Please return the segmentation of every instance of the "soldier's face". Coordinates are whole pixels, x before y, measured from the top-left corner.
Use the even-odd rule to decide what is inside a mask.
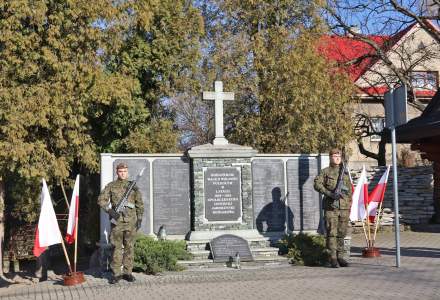
[[[330,156],[330,163],[333,165],[339,165],[341,162],[341,155],[339,154],[334,154]]]
[[[117,175],[119,179],[124,180],[128,178],[128,169],[126,168],[119,168],[121,169],[117,169]]]

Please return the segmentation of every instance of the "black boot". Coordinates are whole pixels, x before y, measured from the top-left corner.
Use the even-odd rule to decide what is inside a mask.
[[[333,268],[339,268],[338,261],[337,259],[332,258],[330,261],[330,266]]]
[[[122,276],[118,275],[120,276],[114,276],[114,275],[110,278],[109,283],[111,284],[115,284],[119,282],[122,278]]]
[[[343,267],[348,267],[349,265],[349,263],[343,258],[338,258],[337,260],[340,266]]]
[[[123,279],[129,282],[134,282],[136,280],[134,276],[131,274],[124,274],[123,277]]]

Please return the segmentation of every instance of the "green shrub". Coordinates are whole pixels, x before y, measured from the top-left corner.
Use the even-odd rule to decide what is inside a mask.
[[[134,247],[134,270],[150,274],[154,274],[165,271],[178,271],[184,268],[176,263],[179,260],[191,259],[191,254],[185,250],[185,241],[156,240],[151,237],[139,235],[136,240]]]
[[[287,235],[279,242],[280,254],[286,254],[292,264],[312,266],[316,266],[323,265],[328,261],[328,254],[326,250],[325,243],[325,238],[320,235],[310,235],[302,233],[297,234],[293,234]]]

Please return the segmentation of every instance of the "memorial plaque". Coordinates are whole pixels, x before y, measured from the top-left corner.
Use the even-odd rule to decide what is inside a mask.
[[[318,173],[318,162],[316,158],[301,158],[297,159],[292,159],[287,161],[287,177],[289,194],[288,199],[288,207],[293,213],[294,219],[287,222],[294,225],[291,228],[289,225],[289,230],[317,230],[319,225],[320,213],[319,193],[314,190],[314,179]]]
[[[240,168],[228,167],[223,167],[221,168],[208,168],[204,171],[205,213],[205,218],[210,222],[224,221],[229,222],[241,222],[241,175]]]
[[[263,232],[285,231],[286,213],[285,197],[284,176],[284,164],[282,160],[276,159],[255,159],[252,163],[253,197],[255,224],[258,231]]]
[[[165,225],[167,234],[187,234],[190,230],[190,170],[188,161],[181,159],[158,159],[153,162],[153,226],[154,233],[157,233],[161,225]]]
[[[142,168],[145,168],[143,174],[137,182],[136,186],[138,187],[141,193],[144,205],[144,211],[142,223],[140,231],[145,234],[149,234],[151,229],[150,228],[150,182],[149,161],[145,159],[139,159],[132,158],[128,159],[116,159],[113,163],[113,171],[114,169],[113,178],[117,180],[116,167],[117,165],[122,162],[128,165],[128,170],[129,180],[134,180],[140,172]]]
[[[229,234],[225,234],[215,238],[210,242],[210,246],[211,252],[214,262],[227,262],[231,260],[234,260],[238,253],[241,261],[254,261],[248,242],[244,239],[240,237],[233,235]]]

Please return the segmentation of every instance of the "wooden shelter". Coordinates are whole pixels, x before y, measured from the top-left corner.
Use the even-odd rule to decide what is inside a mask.
[[[439,89],[428,105],[420,116],[411,120],[406,124],[396,127],[396,138],[398,143],[411,143],[411,150],[416,150],[421,152],[421,157],[429,160],[433,162],[434,180],[433,199],[434,201],[435,215],[432,220],[436,223],[440,223],[440,91]]]

